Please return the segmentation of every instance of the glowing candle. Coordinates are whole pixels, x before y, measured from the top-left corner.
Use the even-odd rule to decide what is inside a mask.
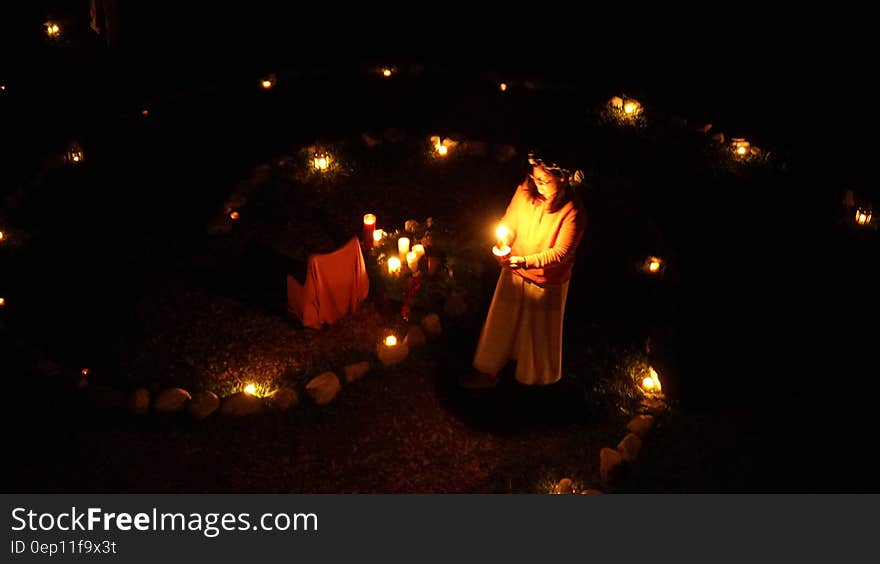
[[[60,35],[60,26],[56,23],[50,21],[45,23],[46,32],[49,37],[56,37]]]
[[[861,208],[856,211],[855,220],[860,225],[866,225],[870,223],[872,218],[872,211]]]
[[[384,230],[380,229],[375,229],[372,236],[374,243],[374,245],[377,244],[384,238],[385,234]]]
[[[391,76],[393,71],[392,70],[392,69],[387,67],[382,69],[382,73],[385,78],[386,76],[386,78]]]
[[[6,238],[6,237],[3,231],[0,231],[0,242],[4,241]]]
[[[241,217],[240,216],[239,212],[235,211],[234,211],[230,213],[230,218],[233,220],[237,220]]]
[[[4,307],[5,305],[5,298],[1,297],[0,298],[0,307]]]
[[[316,170],[323,172],[329,169],[330,161],[330,156],[326,154],[316,154],[313,159],[313,165]]]
[[[363,221],[364,241],[372,241],[375,230],[376,220],[376,216],[373,214],[365,214],[363,217]]]
[[[257,392],[256,387],[253,383],[250,383],[245,386],[243,391],[247,394],[252,396],[256,395]]]
[[[650,375],[645,377],[642,381],[641,385],[646,392],[653,393],[659,393],[663,390],[659,379],[659,375],[653,367],[649,367],[649,371]]]
[[[387,337],[386,335],[384,342],[385,346],[389,347],[393,347],[398,345],[396,336],[392,335],[388,335]]]
[[[401,260],[397,257],[390,257],[387,262],[388,270],[390,275],[398,275],[401,271]]]
[[[415,251],[411,251],[406,253],[406,258],[408,266],[411,272],[415,273],[418,272],[419,260],[419,256]]]
[[[509,255],[512,249],[508,246],[510,231],[505,225],[501,224],[496,228],[495,232],[497,243],[493,248],[493,253],[495,256],[502,257]]]
[[[445,145],[441,145],[437,147],[438,154],[441,156],[446,156],[448,152],[448,147]]]
[[[416,253],[417,254],[419,259],[425,255],[425,249],[423,245],[421,244],[417,244],[412,246],[412,251]]]
[[[508,85],[507,84],[502,82],[499,86],[500,90],[503,92],[504,92],[508,89]]]
[[[406,237],[402,237],[398,239],[398,250],[400,256],[405,257],[410,250],[410,239]]]

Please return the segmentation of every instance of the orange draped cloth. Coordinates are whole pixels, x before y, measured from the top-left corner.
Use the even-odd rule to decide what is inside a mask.
[[[353,236],[341,249],[325,254],[313,254],[309,256],[305,285],[301,284],[291,275],[287,275],[287,295],[289,312],[301,320],[304,326],[320,329],[323,323],[332,324],[348,313],[357,311],[369,292],[369,282],[358,238]]]

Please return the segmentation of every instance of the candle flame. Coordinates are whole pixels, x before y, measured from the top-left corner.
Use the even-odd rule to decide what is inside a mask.
[[[392,75],[392,71],[391,69],[386,67],[387,68],[383,68],[382,73],[384,77],[389,77]]]
[[[263,89],[270,89],[273,85],[272,81],[267,79],[265,79],[261,81],[261,85]]]
[[[236,211],[234,211],[230,213],[230,218],[233,220],[238,220],[240,216],[240,214]]]
[[[325,171],[329,168],[330,160],[329,156],[325,154],[321,155],[316,155],[313,161],[313,165],[315,169],[321,171]]]
[[[88,376],[90,372],[90,369],[88,368],[83,368],[81,371],[81,375],[84,376]]]
[[[500,90],[503,92],[507,90],[508,89],[508,85],[506,83],[502,82],[499,86]]]
[[[390,273],[395,273],[401,271],[401,260],[397,257],[392,257],[388,259],[388,268]]]
[[[0,231],[0,241],[1,241],[5,240],[5,235],[3,231]]]
[[[253,383],[249,383],[244,387],[243,391],[247,394],[252,396],[256,395],[257,391],[256,387]]]
[[[396,336],[392,335],[388,335],[387,337],[386,335],[384,342],[385,346],[389,347],[393,347],[397,345],[397,340]]]
[[[0,298],[0,307],[4,307],[5,305],[5,298],[1,297]]]
[[[496,237],[500,240],[506,240],[509,235],[509,229],[505,225],[501,224],[496,229]]]
[[[374,242],[379,242],[384,236],[384,231],[380,229],[378,229],[373,232],[373,238]]]
[[[365,214],[363,220],[364,225],[375,225],[376,221],[376,216],[373,214]]]
[[[745,147],[741,146],[736,149],[737,154],[741,155],[745,155],[747,151],[747,150]]]

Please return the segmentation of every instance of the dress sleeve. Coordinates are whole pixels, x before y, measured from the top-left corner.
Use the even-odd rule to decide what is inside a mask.
[[[534,268],[543,268],[572,260],[585,229],[585,212],[576,206],[568,211],[560,224],[559,231],[553,246],[541,252],[525,256],[527,269]]]

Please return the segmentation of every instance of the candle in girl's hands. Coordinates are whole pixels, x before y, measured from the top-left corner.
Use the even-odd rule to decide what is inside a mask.
[[[508,228],[503,224],[499,224],[495,232],[497,243],[495,247],[493,247],[493,255],[500,257],[504,257],[510,254],[511,250],[508,244],[510,232]]]

